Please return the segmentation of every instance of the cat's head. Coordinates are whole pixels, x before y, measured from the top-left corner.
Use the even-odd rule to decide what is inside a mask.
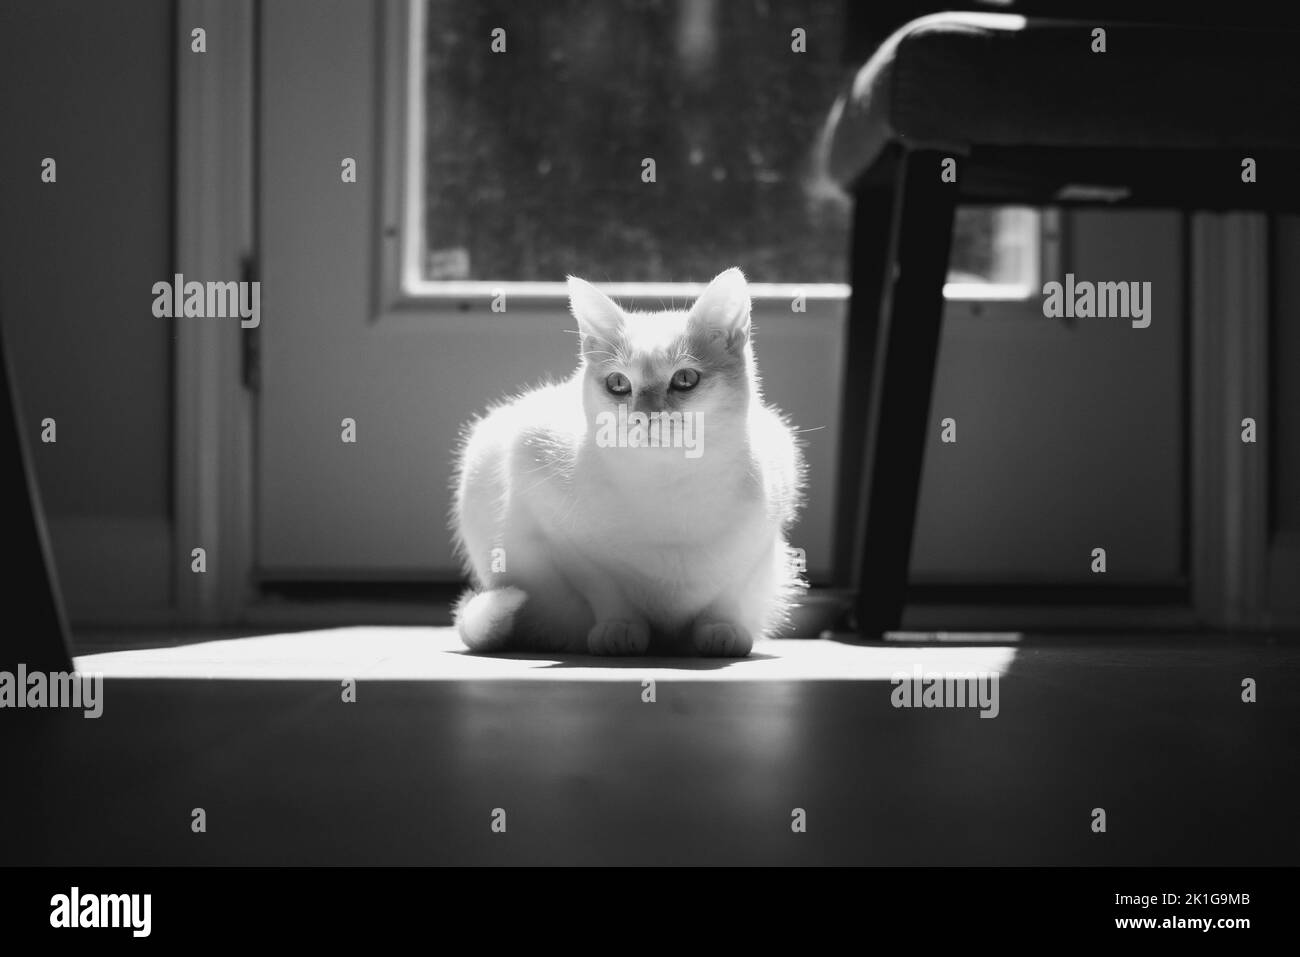
[[[646,313],[625,311],[591,284],[572,276],[568,280],[571,310],[579,325],[584,407],[590,424],[625,405],[628,412],[678,412],[702,417],[713,432],[744,421],[758,388],[751,343],[751,304],[746,281],[738,267],[719,273],[689,309]]]

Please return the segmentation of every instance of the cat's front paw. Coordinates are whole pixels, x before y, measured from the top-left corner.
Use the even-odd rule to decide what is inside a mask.
[[[599,622],[590,629],[587,639],[588,652],[594,655],[631,656],[644,654],[649,646],[650,635],[648,627],[643,623],[621,620],[609,620]]]
[[[746,657],[752,649],[753,639],[748,629],[736,624],[718,621],[701,621],[696,623],[692,631],[692,643],[700,655],[706,657]]]

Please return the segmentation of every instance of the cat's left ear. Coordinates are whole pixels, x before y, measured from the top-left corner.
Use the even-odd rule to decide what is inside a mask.
[[[571,313],[578,322],[583,343],[583,352],[588,350],[588,339],[611,345],[618,341],[624,324],[624,314],[618,305],[588,282],[570,275],[567,279]]]
[[[708,341],[718,341],[730,351],[739,352],[748,341],[751,317],[751,302],[746,281],[740,269],[732,267],[714,278],[690,310],[688,322]]]

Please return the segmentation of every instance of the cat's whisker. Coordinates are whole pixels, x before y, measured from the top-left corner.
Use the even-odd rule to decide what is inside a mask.
[[[551,479],[563,473],[563,469],[558,469],[542,476],[539,480],[518,493],[525,496],[545,484]],[[531,470],[523,474],[531,475],[535,470]]]

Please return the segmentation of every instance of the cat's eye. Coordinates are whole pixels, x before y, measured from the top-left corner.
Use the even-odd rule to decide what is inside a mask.
[[[613,372],[608,375],[605,380],[606,388],[611,394],[618,395],[625,395],[631,392],[631,384],[627,377],[621,373]]]
[[[687,391],[694,388],[698,384],[700,376],[696,370],[687,368],[679,370],[673,374],[670,385],[672,389],[680,391]]]

